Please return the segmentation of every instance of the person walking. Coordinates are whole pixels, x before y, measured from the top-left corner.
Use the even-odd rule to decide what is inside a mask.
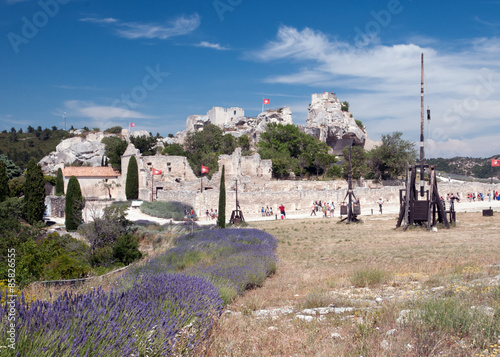
[[[379,208],[380,214],[382,214],[382,210],[383,200],[381,197],[377,202],[379,206]]]
[[[312,216],[314,214],[316,217],[316,207],[314,203],[313,203],[311,207],[311,212],[310,216]]]
[[[286,217],[285,208],[283,204],[282,203],[279,207],[281,216],[281,219],[285,219]]]

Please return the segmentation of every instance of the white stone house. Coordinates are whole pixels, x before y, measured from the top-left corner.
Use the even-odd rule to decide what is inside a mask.
[[[90,198],[107,199],[120,199],[123,192],[120,181],[121,175],[111,167],[66,167],[62,170],[63,174],[65,192],[67,192],[67,187],[71,176],[75,176],[79,182],[82,194],[86,199]]]

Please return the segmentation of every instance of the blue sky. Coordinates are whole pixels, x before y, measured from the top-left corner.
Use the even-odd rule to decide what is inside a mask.
[[[62,114],[67,112],[67,126],[108,128],[117,125],[128,127],[129,122],[135,122],[135,129],[165,135],[185,129],[186,116],[204,114],[213,106],[242,106],[248,116],[256,116],[261,110],[262,98],[270,98],[269,108],[291,107],[295,124],[305,124],[311,94],[326,91],[335,92],[341,101],[348,101],[354,117],[365,124],[371,139],[380,140],[380,135],[402,130],[407,140],[419,141],[420,99],[420,53],[425,55],[426,103],[431,108],[432,120],[426,131],[426,157],[479,156],[500,155],[500,1],[476,1],[472,2],[412,0],[366,1],[332,1],[188,0],[180,1],[12,0],[0,0],[0,129],[62,126]]]

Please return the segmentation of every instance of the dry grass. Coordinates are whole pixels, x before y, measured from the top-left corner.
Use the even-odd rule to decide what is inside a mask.
[[[255,222],[250,225],[275,235],[279,242],[278,250],[279,264],[277,273],[266,281],[261,288],[249,291],[230,306],[214,331],[208,350],[208,356],[420,356],[437,355],[446,356],[497,355],[500,336],[493,337],[485,332],[488,342],[455,326],[450,330],[413,321],[406,325],[399,325],[395,322],[403,309],[414,309],[433,297],[464,301],[470,305],[489,306],[496,310],[490,330],[500,332],[500,305],[498,281],[492,278],[500,274],[500,215],[482,217],[480,213],[461,213],[456,228],[431,232],[414,227],[405,232],[395,229],[396,216],[368,217],[363,224],[337,224],[337,219],[320,219]],[[309,323],[295,316],[301,309],[328,306],[355,307],[356,311],[337,314],[316,315]],[[286,307],[295,311],[266,317],[257,317],[256,310],[282,308]],[[484,323],[489,324],[491,319],[485,318]]]

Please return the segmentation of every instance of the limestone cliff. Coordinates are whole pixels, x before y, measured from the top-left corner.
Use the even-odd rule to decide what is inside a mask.
[[[356,123],[350,112],[342,108],[342,104],[338,99],[334,93],[324,92],[325,93],[312,94],[312,98],[311,103],[308,109],[308,114],[305,127],[302,129],[308,134],[314,136],[325,143],[332,148],[335,154],[340,154],[343,148],[347,146],[353,141],[353,145],[364,146],[367,138],[367,134],[364,128],[360,128]]]
[[[43,172],[47,174],[56,172],[58,168],[64,168],[65,163],[67,165],[76,162],[82,165],[95,166],[101,166],[102,158],[105,152],[105,145],[100,141],[106,136],[111,135],[100,132],[96,133],[92,133],[85,136],[78,136],[63,140],[57,145],[56,150],[43,158],[39,163],[42,168]]]

